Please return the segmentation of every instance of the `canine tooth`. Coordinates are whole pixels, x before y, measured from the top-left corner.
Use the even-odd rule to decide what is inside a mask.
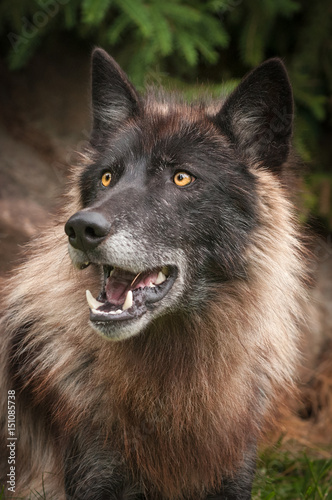
[[[169,273],[168,267],[167,266],[163,266],[161,270],[162,270],[163,274],[167,277],[168,277]]]
[[[86,290],[86,297],[88,304],[91,309],[99,309],[97,308],[103,305],[103,304],[104,303],[100,302],[94,298],[89,290]]]
[[[128,309],[132,306],[133,302],[133,294],[131,290],[129,290],[126,297],[125,301],[122,307],[123,312],[124,311]]]
[[[114,268],[110,271],[109,276],[110,277],[111,277],[115,270],[115,268]]]
[[[158,285],[162,283],[167,279],[165,275],[162,271],[160,271],[157,278],[155,282],[156,285]]]

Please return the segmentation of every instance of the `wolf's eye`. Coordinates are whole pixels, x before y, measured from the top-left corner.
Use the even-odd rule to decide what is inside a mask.
[[[103,174],[101,181],[103,186],[105,187],[109,186],[109,185],[111,181],[111,173],[109,172],[107,172]]]
[[[186,172],[178,172],[174,175],[173,179],[174,183],[178,186],[180,187],[184,187],[194,182],[195,178],[194,176]]]

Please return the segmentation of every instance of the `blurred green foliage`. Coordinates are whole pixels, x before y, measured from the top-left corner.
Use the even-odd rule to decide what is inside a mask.
[[[307,178],[307,185],[315,201],[309,196],[313,210],[332,226],[332,198],[330,194],[328,210],[325,203],[324,214],[320,214],[319,191],[321,185],[326,197],[331,191],[331,160],[332,146],[330,138],[332,131],[332,19],[331,0],[320,0],[316,2],[308,0],[164,0],[0,0],[0,50],[7,58],[10,68],[17,69],[25,65],[35,52],[51,45],[64,34],[75,40],[101,46],[113,54],[138,86],[143,87],[147,82],[170,83],[169,74],[173,86],[183,88],[184,82],[193,94],[197,92],[193,86],[197,81],[208,83],[214,94],[220,91],[224,94],[231,90],[242,75],[269,57],[278,56],[283,58],[289,71],[293,87],[296,107],[295,146],[303,161],[311,163],[312,171],[320,175],[320,182],[312,181],[312,175]]]
[[[1,32],[12,30],[16,36],[9,37],[12,47],[9,53],[10,66],[14,69],[21,67],[29,58],[36,45],[46,36],[58,29],[72,31],[74,36],[81,38],[87,38],[109,50],[117,53],[119,58],[126,62],[124,65],[136,84],[143,84],[144,78],[149,71],[159,71],[164,68],[168,58],[179,58],[186,67],[196,67],[200,56],[210,64],[217,63],[221,50],[229,45],[229,36],[218,15],[221,8],[227,4],[227,0],[215,0],[206,2],[199,0],[187,1],[173,0],[25,0],[14,2],[10,0],[3,0],[0,6]]]

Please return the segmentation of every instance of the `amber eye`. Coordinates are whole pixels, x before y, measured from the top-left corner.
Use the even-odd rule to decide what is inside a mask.
[[[174,183],[178,186],[180,187],[184,187],[192,183],[195,179],[195,177],[186,172],[178,172],[174,175],[173,179]]]
[[[103,186],[105,187],[109,186],[109,185],[111,181],[111,173],[109,172],[107,172],[103,174],[101,181]]]

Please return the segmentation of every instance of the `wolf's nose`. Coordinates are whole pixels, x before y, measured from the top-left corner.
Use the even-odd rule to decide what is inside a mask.
[[[111,225],[105,218],[103,215],[97,212],[79,211],[71,217],[69,219],[65,225],[65,231],[68,236],[70,244],[75,248],[83,251],[92,250],[95,248],[105,239],[109,232]]]

